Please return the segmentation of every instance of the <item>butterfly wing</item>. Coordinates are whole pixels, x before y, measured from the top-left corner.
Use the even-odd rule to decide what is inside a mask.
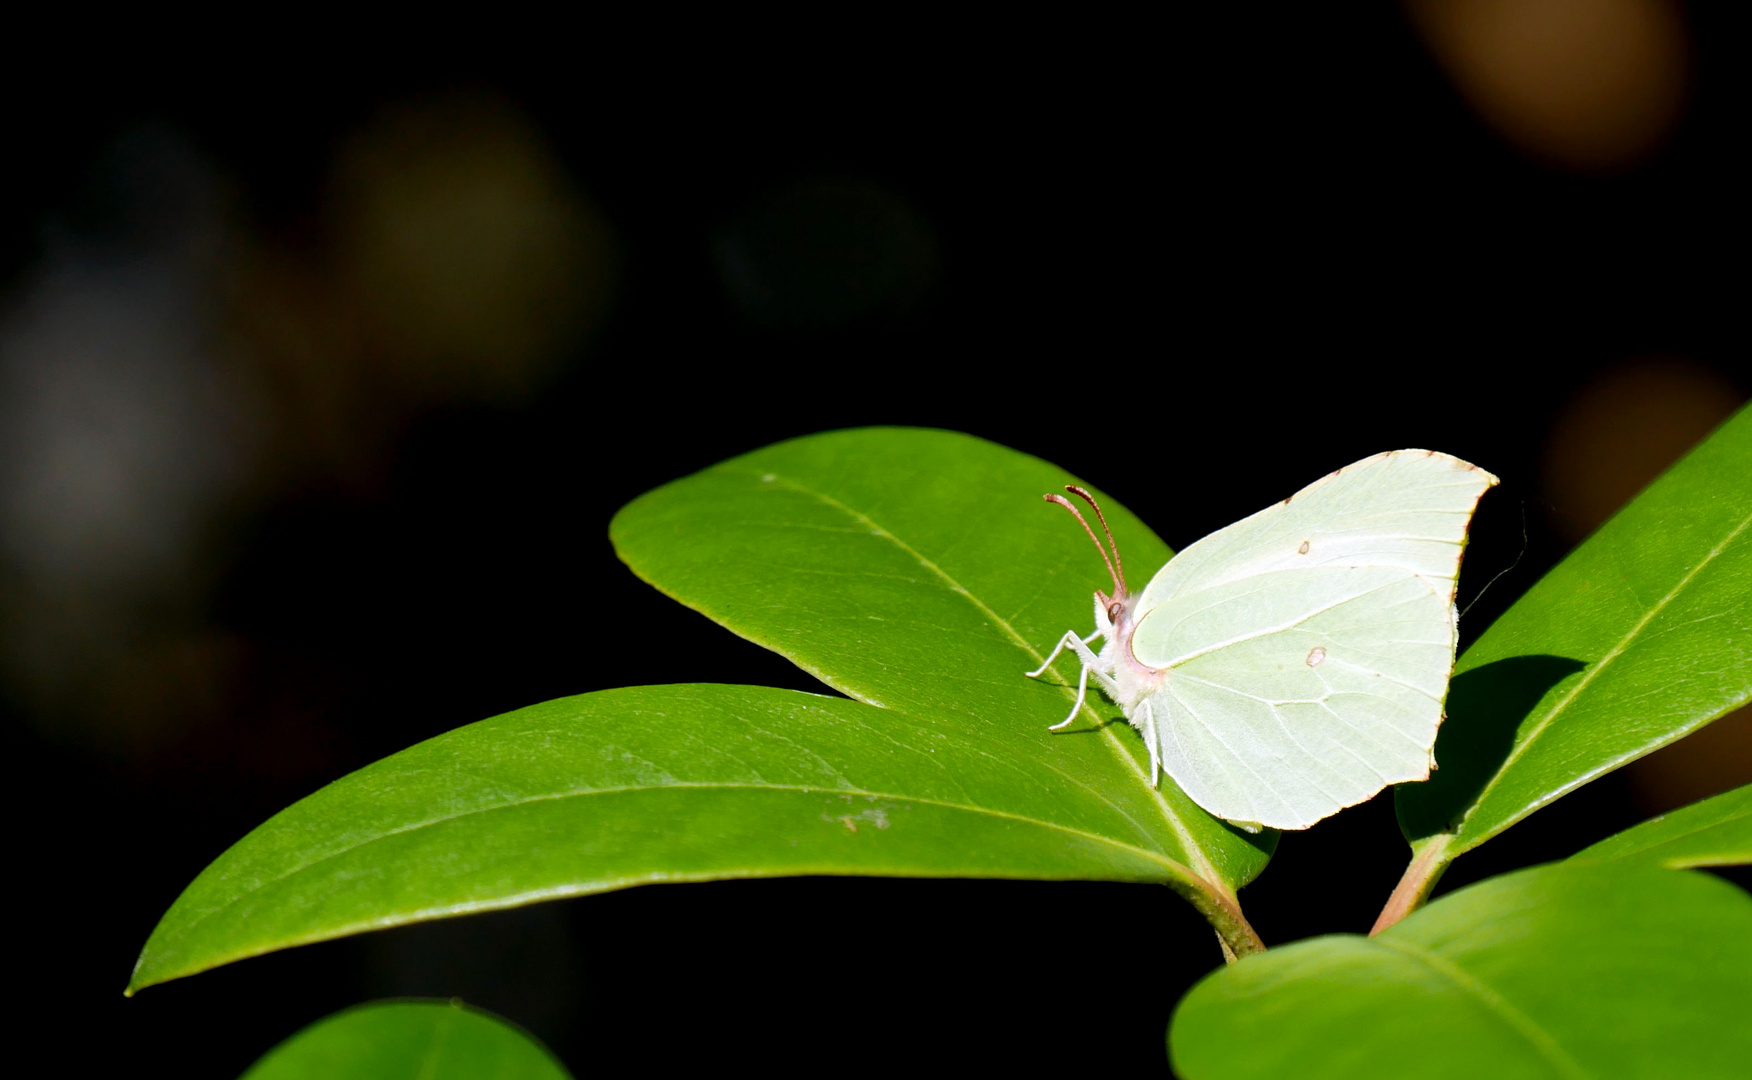
[[[1131,649],[1138,661],[1165,673],[1151,698],[1164,768],[1196,802],[1219,817],[1299,830],[1392,784],[1427,778],[1455,654],[1457,623],[1452,599],[1472,511],[1496,477],[1457,458],[1429,451],[1405,450],[1377,455],[1330,474],[1286,500],[1196,542],[1167,563],[1140,596]]]

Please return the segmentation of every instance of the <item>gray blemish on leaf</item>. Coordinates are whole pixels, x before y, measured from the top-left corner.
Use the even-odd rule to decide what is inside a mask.
[[[829,814],[822,814],[822,820],[840,824],[849,831],[854,833],[858,832],[860,823],[872,824],[879,830],[887,830],[891,823],[884,809],[874,807],[857,814],[848,814],[835,817]]]

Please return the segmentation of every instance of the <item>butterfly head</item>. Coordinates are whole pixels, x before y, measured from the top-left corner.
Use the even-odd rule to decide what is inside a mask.
[[[1096,623],[1107,636],[1117,629],[1123,634],[1129,627],[1130,597],[1116,543],[1098,503],[1090,493],[1075,485],[1067,485],[1066,490],[1084,500],[1090,505],[1102,527],[1108,543],[1103,545],[1076,506],[1062,495],[1051,493],[1042,496],[1045,500],[1062,506],[1073,513],[1101,554],[1112,579],[1113,593],[1096,590]]]

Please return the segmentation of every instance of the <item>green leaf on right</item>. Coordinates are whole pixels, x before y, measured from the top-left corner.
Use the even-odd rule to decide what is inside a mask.
[[[1631,860],[1604,864],[1553,864],[1491,879],[1448,895],[1373,938],[1334,934],[1272,949],[1215,971],[1194,987],[1177,1008],[1169,1034],[1171,1060],[1182,1080],[1297,1080],[1536,1078],[1744,1078],[1752,1050],[1752,897],[1725,881],[1694,871],[1673,871]]]
[[[1657,817],[1604,840],[1572,856],[1573,862],[1601,862],[1610,860],[1633,859],[1672,868],[1744,865],[1752,862],[1752,785],[1746,785]]]
[[[263,1056],[243,1074],[242,1080],[570,1080],[570,1074],[533,1036],[493,1014],[449,1000],[397,1000],[368,1003],[326,1017],[299,1031]]]
[[[1482,843],[1570,791],[1695,730],[1752,699],[1752,533],[1752,409],[1743,409],[1654,483],[1550,572],[1481,635],[1458,661],[1435,754],[1441,769],[1428,781],[1396,788],[1398,818],[1414,849],[1443,863]]]

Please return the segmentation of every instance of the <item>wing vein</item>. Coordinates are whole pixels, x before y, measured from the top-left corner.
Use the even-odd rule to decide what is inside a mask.
[[[1199,723],[1200,727],[1249,774],[1259,782],[1261,789],[1275,798],[1283,809],[1295,815],[1294,808],[1290,806],[1287,799],[1268,781],[1263,777],[1223,739],[1220,733],[1211,725],[1174,690],[1171,681],[1165,681],[1163,686],[1187,714]]]
[[[1165,663],[1162,667],[1177,667],[1209,654],[1234,645],[1290,630],[1320,615],[1402,583],[1403,579],[1384,583],[1313,610],[1290,621],[1271,627],[1245,633],[1212,645]],[[1410,577],[1425,580],[1422,575],[1411,574]]]

